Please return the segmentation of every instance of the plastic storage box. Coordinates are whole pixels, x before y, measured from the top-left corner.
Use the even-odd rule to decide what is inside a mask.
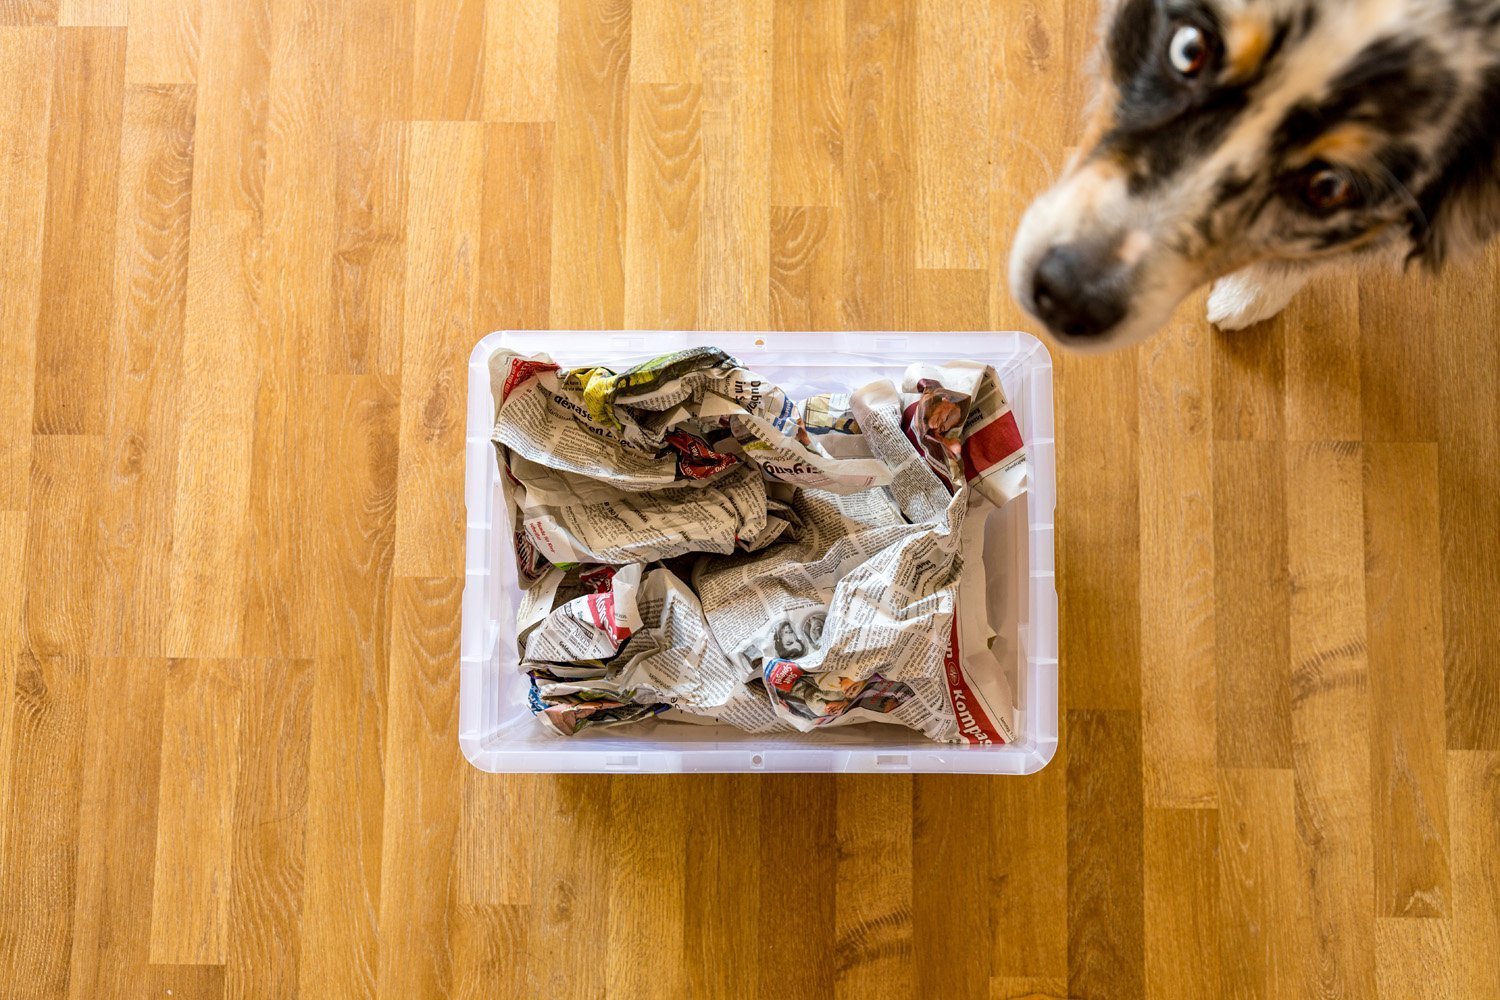
[[[481,340],[470,357],[466,466],[467,553],[461,629],[460,743],[465,756],[479,769],[494,772],[912,772],[1030,774],[1042,769],[1055,753],[1058,732],[1057,603],[1054,581],[1053,519],[1055,487],[1051,356],[1037,339],[1024,333],[922,333],[494,332]],[[546,730],[527,708],[528,679],[519,672],[513,625],[518,601],[511,515],[491,440],[493,405],[487,362],[500,347],[528,354],[545,351],[562,365],[603,364],[619,370],[651,357],[705,343],[723,348],[797,398],[828,391],[849,391],[879,376],[898,380],[911,361],[983,360],[995,365],[1017,417],[1032,465],[1030,491],[990,519],[985,540],[992,623],[1001,636],[998,668],[1008,672],[1015,696],[1017,741],[1007,746],[946,745],[894,724],[859,724],[804,734],[751,735],[727,726],[650,721],[563,737]]]

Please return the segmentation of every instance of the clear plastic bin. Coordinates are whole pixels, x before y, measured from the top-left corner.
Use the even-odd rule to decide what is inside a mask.
[[[781,333],[505,331],[482,338],[470,357],[466,457],[467,557],[462,612],[459,742],[467,759],[489,772],[909,772],[1030,774],[1042,769],[1055,753],[1058,728],[1058,633],[1053,540],[1055,481],[1051,356],[1037,339],[1024,333]],[[828,391],[849,391],[879,376],[898,380],[911,361],[983,360],[995,365],[1018,420],[1032,465],[1030,491],[990,519],[985,541],[992,623],[999,634],[997,667],[1011,674],[1018,739],[1008,746],[939,745],[902,726],[861,723],[807,734],[750,735],[727,726],[650,721],[563,737],[546,730],[527,709],[528,679],[520,673],[513,628],[518,599],[510,507],[491,441],[493,405],[488,368],[489,356],[502,347],[528,354],[545,351],[565,366],[597,363],[620,369],[654,356],[701,344],[720,346],[797,398]]]

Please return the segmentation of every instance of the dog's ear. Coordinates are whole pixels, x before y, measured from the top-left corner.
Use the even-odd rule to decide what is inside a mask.
[[[1449,257],[1480,247],[1500,233],[1500,63],[1489,69],[1483,85],[1460,116],[1438,155],[1443,159],[1438,177],[1419,192],[1411,223],[1412,257],[1437,270]]]
[[[1434,216],[1424,224],[1414,221],[1412,258],[1420,261],[1430,269],[1437,270],[1451,257],[1464,255],[1481,248],[1500,233],[1500,174],[1500,162],[1495,162],[1478,176],[1462,185],[1458,190],[1450,194],[1436,207]]]

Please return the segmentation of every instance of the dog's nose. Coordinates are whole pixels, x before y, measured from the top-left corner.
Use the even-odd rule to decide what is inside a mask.
[[[1066,244],[1052,247],[1038,264],[1033,277],[1032,299],[1037,315],[1053,332],[1072,337],[1092,337],[1105,333],[1122,319],[1126,311],[1126,297],[1122,288],[1123,268],[1117,257],[1106,249],[1078,244]]]

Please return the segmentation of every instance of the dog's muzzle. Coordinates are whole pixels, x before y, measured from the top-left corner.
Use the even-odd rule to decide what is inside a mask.
[[[1122,320],[1128,311],[1131,295],[1131,269],[1121,261],[1115,245],[1093,242],[1076,242],[1052,246],[1039,259],[1029,279],[1029,296],[1033,312],[1055,336],[1074,339],[1092,339],[1106,334]]]

